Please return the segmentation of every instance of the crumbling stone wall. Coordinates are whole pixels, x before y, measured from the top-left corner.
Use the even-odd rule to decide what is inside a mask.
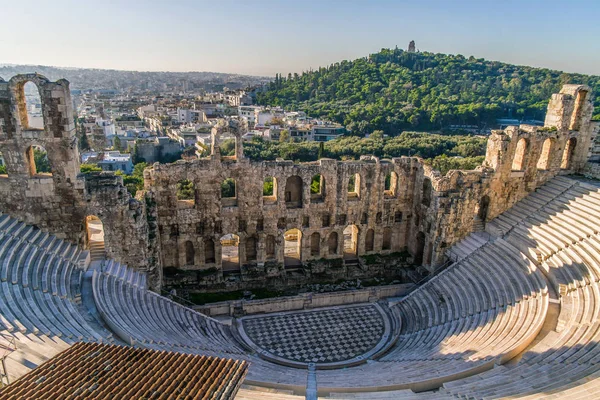
[[[377,254],[391,254],[407,249],[415,261],[432,271],[443,262],[446,249],[508,208],[556,174],[596,171],[587,164],[594,147],[596,125],[590,122],[593,109],[590,88],[582,85],[567,85],[551,98],[544,128],[524,125],[491,132],[483,165],[473,171],[451,171],[443,177],[417,157],[404,157],[387,160],[365,155],[358,161],[341,161],[322,159],[316,162],[297,164],[285,160],[254,162],[244,157],[241,137],[247,128],[241,121],[228,121],[214,127],[210,157],[167,164],[155,164],[144,171],[145,189],[132,198],[123,185],[122,178],[108,173],[81,175],[71,100],[67,81],[50,82],[40,75],[18,75],[7,82],[0,79],[0,150],[5,158],[8,174],[0,177],[0,209],[63,238],[85,245],[85,216],[96,214],[104,224],[106,249],[109,257],[151,272],[150,281],[155,288],[161,287],[163,267],[195,272],[210,284],[218,286],[232,273],[240,276],[242,282],[265,282],[271,278],[285,280],[295,271],[321,272],[351,265],[362,265],[355,260]],[[30,129],[27,124],[23,87],[30,80],[40,89],[45,129]],[[29,149],[36,144],[47,149],[52,175],[39,175],[32,169]],[[221,238],[229,234],[237,235],[238,263],[224,271]],[[235,137],[235,156],[221,156],[218,147],[224,136]],[[286,255],[284,234],[296,228],[299,246]],[[235,195],[223,199],[221,185],[227,179],[235,180]],[[273,196],[263,196],[264,178],[274,178]],[[189,198],[177,199],[178,184],[185,179]],[[351,227],[352,249],[344,250],[344,229]],[[320,193],[311,193],[311,181],[316,174],[321,176]],[[349,192],[350,179],[355,181],[355,188]]]
[[[65,80],[53,82],[38,74],[17,75],[8,82],[0,79],[0,150],[5,158],[7,175],[0,175],[0,210],[62,238],[86,246],[85,217],[95,214],[103,223],[105,230],[105,244],[108,255],[115,259],[140,268],[151,269],[157,267],[147,262],[147,233],[144,204],[132,199],[123,184],[122,178],[108,174],[97,174],[86,176],[80,174],[80,162],[69,83]],[[39,90],[45,129],[33,129],[28,126],[24,87],[27,82],[33,82]],[[31,146],[41,146],[46,150],[51,170],[50,174],[37,174],[31,155]]]

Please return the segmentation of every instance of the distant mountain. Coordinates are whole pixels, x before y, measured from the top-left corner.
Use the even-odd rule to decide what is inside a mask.
[[[166,85],[177,85],[186,80],[188,87],[196,87],[211,90],[220,90],[224,87],[235,89],[268,82],[273,78],[235,74],[211,72],[148,72],[82,68],[60,67],[37,65],[22,65],[0,64],[0,77],[6,80],[17,74],[38,72],[53,81],[64,78],[71,82],[71,89],[119,89],[147,87],[159,89]]]
[[[509,64],[470,57],[422,52],[408,52],[397,49],[383,49],[379,52],[353,61],[347,60],[298,75],[278,76],[258,98],[260,104],[275,105],[304,110],[311,116],[328,118],[344,124],[354,132],[363,134],[382,129],[387,134],[395,135],[404,130],[435,130],[447,128],[451,125],[477,125],[481,127],[494,125],[497,118],[509,118],[543,120],[548,102],[552,94],[558,92],[564,83],[580,83],[590,85],[596,96],[595,119],[600,119],[600,77]]]

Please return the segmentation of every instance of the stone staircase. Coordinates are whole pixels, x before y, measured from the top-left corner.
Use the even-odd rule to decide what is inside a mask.
[[[485,231],[485,224],[481,219],[479,216],[475,216],[473,220],[472,228],[472,232],[481,232]]]
[[[106,256],[105,249],[104,241],[90,241],[89,252],[90,250],[90,261],[100,261],[104,260]]]

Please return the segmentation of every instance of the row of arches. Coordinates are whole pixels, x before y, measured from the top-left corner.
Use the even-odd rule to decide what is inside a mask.
[[[529,152],[529,140],[525,138],[521,138],[518,142],[512,164],[512,171],[522,171],[526,168],[527,156]],[[552,138],[547,138],[543,143],[540,155],[536,166],[538,170],[548,170],[551,166],[552,155],[554,154],[556,143],[556,139]],[[562,169],[571,169],[571,162],[575,153],[577,143],[577,139],[573,137],[568,140],[562,153],[560,167]]]
[[[323,236],[318,232],[314,232],[308,236],[307,248],[308,254],[313,259],[323,257],[331,258],[342,257],[346,259],[354,259],[358,257],[359,241],[359,228],[354,225],[348,225],[343,231],[341,240],[338,231],[330,232],[327,236]],[[239,271],[242,263],[257,261],[259,241],[258,237],[253,235],[247,237],[242,241],[238,235],[233,233],[224,235],[218,240],[221,250],[220,263],[224,272]],[[201,258],[195,243],[190,240],[184,241],[180,250],[184,254],[179,254],[180,262],[187,266],[217,263],[216,242],[211,238],[205,238],[202,243],[204,258]],[[303,234],[299,229],[293,228],[283,232],[283,262],[286,267],[296,267],[301,265],[303,249]],[[276,236],[267,234],[264,238],[264,261],[276,260]],[[392,250],[393,230],[389,227],[385,227],[382,232],[381,251]],[[364,252],[369,253],[375,251],[375,230],[371,228],[366,231],[364,238]],[[240,256],[240,249],[243,245],[244,254],[243,261]]]
[[[303,198],[304,184],[302,178],[296,174],[287,178],[284,193],[284,198],[287,208],[301,208],[303,203]],[[312,177],[310,185],[310,196],[311,202],[316,202],[323,201],[326,195],[326,185],[324,175],[317,174]],[[195,195],[195,187],[193,182],[188,179],[183,179],[177,182],[176,191],[177,200],[195,203]],[[271,176],[264,178],[263,185],[263,199],[267,204],[277,202],[278,186],[277,178]],[[233,178],[225,178],[221,184],[221,199],[237,199],[237,181]],[[350,176],[348,179],[347,191],[349,200],[360,198],[361,192],[361,175],[357,173]],[[384,196],[395,197],[397,192],[398,176],[395,172],[391,172],[386,175],[384,186]]]

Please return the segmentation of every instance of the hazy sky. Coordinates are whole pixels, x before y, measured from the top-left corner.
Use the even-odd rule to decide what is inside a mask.
[[[545,67],[573,72],[600,74],[600,0],[584,1],[482,0],[406,1],[362,0],[280,1],[178,0],[113,1],[63,0],[0,0],[0,63],[10,63],[140,70],[209,71],[270,75],[307,70],[342,60],[362,57],[386,47],[406,48],[410,40],[415,40],[419,50],[468,55],[513,63]]]

